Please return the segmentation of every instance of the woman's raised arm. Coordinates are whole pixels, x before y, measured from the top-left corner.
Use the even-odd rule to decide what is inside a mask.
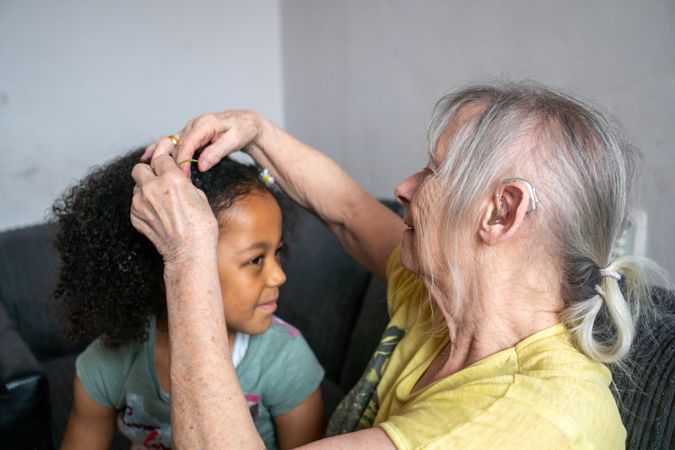
[[[316,214],[338,238],[346,250],[358,261],[373,273],[384,278],[387,258],[400,239],[405,226],[400,218],[368,193],[331,159],[318,151],[304,144],[260,115],[250,111],[227,111],[220,113],[203,115],[189,122],[181,132],[169,138],[162,138],[150,146],[144,155],[145,159],[163,154],[171,154],[179,162],[192,158],[197,149],[205,147],[199,158],[199,170],[207,170],[226,155],[237,150],[244,149],[262,166],[268,169],[284,191],[300,205]],[[186,163],[182,169],[189,175],[189,168]]]

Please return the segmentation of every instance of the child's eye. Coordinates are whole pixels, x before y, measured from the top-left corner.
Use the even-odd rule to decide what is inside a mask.
[[[261,265],[263,261],[263,256],[259,256],[249,261],[250,264],[257,265]]]

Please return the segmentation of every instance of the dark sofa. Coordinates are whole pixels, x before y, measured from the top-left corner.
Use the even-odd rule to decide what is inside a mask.
[[[72,402],[72,385],[75,357],[86,343],[72,346],[64,345],[59,338],[61,328],[51,294],[57,275],[59,259],[50,243],[51,225],[45,224],[0,232],[0,448],[17,449],[41,449],[58,448]],[[294,221],[294,230],[288,241],[289,253],[285,264],[288,280],[281,290],[278,315],[300,329],[326,370],[326,378],[322,385],[327,416],[342,397],[358,379],[377,343],[387,321],[384,283],[361,268],[346,254],[318,220],[298,208]],[[623,418],[629,433],[628,448],[669,448],[674,439],[675,417],[673,410],[675,359],[675,320],[670,316],[648,327],[651,333],[641,332],[634,351],[636,366],[632,381],[622,374],[616,375],[617,393]],[[654,289],[654,300],[673,311],[673,293]],[[111,448],[129,448],[119,436]],[[397,206],[388,201],[389,206],[397,210]]]

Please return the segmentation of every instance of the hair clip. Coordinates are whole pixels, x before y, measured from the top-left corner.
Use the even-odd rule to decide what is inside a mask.
[[[275,181],[274,177],[270,174],[269,169],[265,168],[266,169],[263,169],[259,176],[260,180],[268,187],[270,188],[274,185]]]
[[[530,197],[529,202],[528,213],[536,210],[538,200],[536,196],[536,192],[535,189],[530,182],[522,178],[511,178],[504,180],[505,184],[517,182],[523,184],[527,189]]]

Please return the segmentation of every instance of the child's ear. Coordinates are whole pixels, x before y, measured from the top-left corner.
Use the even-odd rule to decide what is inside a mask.
[[[526,216],[529,210],[535,210],[532,206],[536,200],[533,196],[533,190],[524,183],[518,180],[507,180],[505,184],[501,185],[484,207],[480,223],[479,234],[482,241],[488,245],[496,245],[507,240],[516,233]]]

